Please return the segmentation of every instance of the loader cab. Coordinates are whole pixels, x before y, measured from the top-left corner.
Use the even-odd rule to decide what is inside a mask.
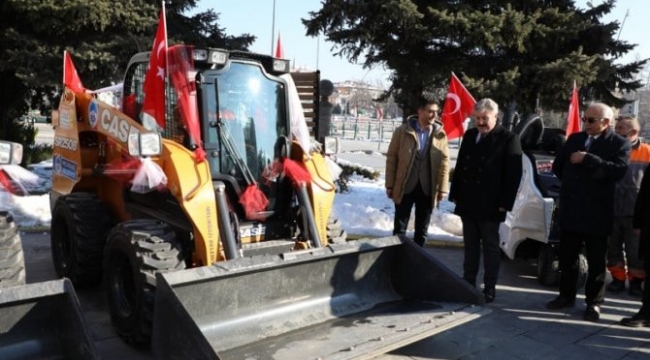
[[[269,200],[268,212],[274,211],[277,203],[288,203],[283,199],[278,199],[278,175],[271,170],[279,156],[290,156],[290,120],[288,107],[287,82],[280,76],[290,72],[289,61],[255,53],[217,49],[190,49],[192,56],[191,71],[187,72],[188,80],[194,85],[202,145],[211,170],[213,180],[225,182],[231,204],[241,212],[238,198],[247,186],[256,181]],[[144,82],[149,60],[149,53],[139,53],[131,59],[124,79],[122,111],[147,127],[143,122],[142,107],[144,100]],[[178,117],[178,96],[168,76],[166,83],[166,116],[164,129],[158,129],[163,137],[181,143],[191,150],[196,142],[189,140],[186,123]]]

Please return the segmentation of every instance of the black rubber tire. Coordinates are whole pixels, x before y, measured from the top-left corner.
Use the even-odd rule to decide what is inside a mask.
[[[75,286],[81,288],[94,286],[100,283],[102,278],[102,261],[107,234],[112,226],[112,222],[106,207],[96,195],[87,193],[72,193],[58,198],[53,209],[50,235],[52,256],[56,272],[59,277],[68,277]]]
[[[328,219],[328,223],[326,228],[327,230],[327,239],[329,244],[344,243],[347,241],[347,232],[343,228],[341,223],[339,219],[333,218],[331,215]]]
[[[540,283],[546,286],[558,286],[560,281],[559,263],[556,246],[547,244],[540,247],[537,265],[537,276]],[[588,266],[586,256],[581,252],[577,261],[578,272],[577,283],[577,289],[582,288],[585,284],[588,271]]]
[[[155,220],[142,219],[125,222],[116,226],[108,236],[104,258],[104,285],[112,324],[118,334],[126,341],[137,347],[145,348],[150,346],[151,335],[153,323],[155,292],[155,273],[181,270],[186,267],[180,245],[176,240],[176,235],[170,227]]]
[[[540,247],[538,255],[537,268],[537,277],[540,283],[545,286],[554,286],[559,284],[559,263],[556,250],[552,245],[545,244]]]
[[[17,226],[14,221],[12,215],[6,211],[0,211],[0,288],[6,288],[25,284],[26,278],[24,255],[20,235]]]

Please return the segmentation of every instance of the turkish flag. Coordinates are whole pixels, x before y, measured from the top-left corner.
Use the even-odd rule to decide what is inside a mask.
[[[463,123],[472,113],[476,102],[472,96],[456,76],[454,73],[452,73],[446,98],[443,109],[441,120],[448,139],[452,139],[460,137],[464,134],[464,128]]]
[[[578,96],[578,92],[575,80],[573,88],[571,102],[569,108],[567,121],[566,136],[567,137],[573,133],[581,132],[580,125],[579,103]]]
[[[284,55],[282,46],[280,33],[278,33],[278,35],[275,52],[275,57],[278,58],[284,58]]]
[[[86,88],[82,84],[75,67],[71,57],[67,51],[64,51],[63,81],[63,84],[74,92],[85,92]]]
[[[144,98],[142,110],[144,116],[152,116],[161,129],[165,129],[165,83],[167,64],[167,43],[165,13],[163,8],[160,12],[158,27],[149,60],[149,67],[146,74],[143,86],[144,94]]]
[[[189,79],[189,74],[193,73],[194,67],[192,57],[193,48],[185,45],[174,45],[168,49],[169,71],[170,78],[176,92],[178,99],[178,106],[181,120],[191,139],[192,146],[196,155],[196,159],[199,163],[205,159],[205,152],[202,147],[200,123],[198,118],[197,99],[197,93],[194,79]]]

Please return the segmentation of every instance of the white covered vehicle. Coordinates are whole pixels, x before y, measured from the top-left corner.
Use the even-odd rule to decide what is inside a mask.
[[[557,252],[559,245],[559,232],[556,216],[559,205],[560,180],[552,173],[552,164],[556,153],[565,142],[564,130],[544,127],[542,119],[535,113],[525,118],[515,126],[513,131],[519,135],[524,153],[522,157],[522,178],[513,210],[507,214],[505,222],[500,225],[500,247],[509,259],[513,259],[517,257],[537,259],[537,277],[541,284],[548,285],[557,285],[559,281],[559,270]],[[581,255],[579,259],[579,284],[582,285],[586,279],[587,265],[585,257]]]

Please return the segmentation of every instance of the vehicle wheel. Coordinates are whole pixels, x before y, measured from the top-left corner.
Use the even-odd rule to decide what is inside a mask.
[[[555,248],[552,245],[546,244],[540,247],[537,264],[537,276],[540,283],[546,286],[553,286],[559,284],[559,262]]]
[[[51,233],[51,248],[54,265],[58,277],[68,277],[76,287],[88,287],[98,284],[102,278],[102,260],[106,236],[112,225],[108,211],[96,195],[87,193],[73,193],[60,197],[56,202],[52,214]]]
[[[135,220],[122,223],[116,226],[108,236],[104,260],[104,284],[112,323],[118,334],[128,342],[140,347],[148,347],[150,343],[154,310],[155,290],[155,273],[181,270],[185,268],[182,251],[180,245],[176,240],[176,235],[170,227],[155,220]]]
[[[559,262],[556,248],[547,244],[542,247],[539,252],[537,266],[537,274],[539,282],[543,285],[548,286],[555,286],[559,285],[561,275],[559,271]],[[577,289],[579,289],[585,285],[588,271],[588,267],[586,257],[583,253],[580,253],[577,262],[578,273],[577,282]]]
[[[24,256],[21,240],[17,226],[14,221],[12,215],[6,211],[0,211],[0,288],[5,288],[20,285],[24,285],[26,278]]]
[[[328,223],[326,228],[327,230],[327,239],[329,244],[343,243],[347,241],[347,233],[342,227],[342,225],[339,219],[336,219],[331,216],[328,219]]]

